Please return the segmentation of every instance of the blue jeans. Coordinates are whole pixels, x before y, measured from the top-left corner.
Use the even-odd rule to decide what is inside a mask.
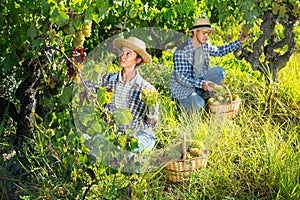
[[[139,153],[144,151],[148,151],[153,149],[155,145],[156,139],[155,140],[155,135],[151,128],[147,129],[138,131],[136,137],[138,141],[138,148],[134,149],[133,152]]]
[[[184,107],[187,112],[194,110],[194,111],[198,112],[205,106],[205,102],[204,98],[200,96],[202,94],[206,92],[199,88],[196,88],[196,92],[193,93],[188,97],[184,99],[179,99],[178,102]],[[203,80],[211,81],[217,84],[221,84],[223,81],[225,77],[225,72],[223,68],[219,66],[208,69],[207,71],[204,75]]]

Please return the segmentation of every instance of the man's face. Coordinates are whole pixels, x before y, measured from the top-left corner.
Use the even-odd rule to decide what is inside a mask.
[[[197,39],[201,44],[205,44],[209,36],[209,34],[212,32],[209,30],[204,30],[200,29],[202,30],[196,30],[195,32]]]

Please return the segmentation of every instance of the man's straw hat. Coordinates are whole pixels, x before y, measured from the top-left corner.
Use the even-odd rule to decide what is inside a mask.
[[[207,30],[215,32],[216,31],[212,28],[211,27],[210,21],[208,19],[202,18],[198,18],[194,23],[192,28],[188,31],[201,30]]]
[[[135,37],[127,37],[129,38],[125,39],[118,38],[113,41],[113,46],[118,49],[121,50],[122,47],[124,46],[129,48],[133,50],[142,57],[144,63],[151,63],[151,56],[147,53],[146,48],[146,44],[141,40]]]

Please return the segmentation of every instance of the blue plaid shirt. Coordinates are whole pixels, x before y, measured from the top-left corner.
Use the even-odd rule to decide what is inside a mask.
[[[209,56],[216,56],[221,57],[229,53],[234,51],[240,47],[241,43],[237,40],[228,44],[221,46],[215,46],[207,43],[202,46],[204,53],[204,65],[201,70],[199,78],[195,78],[195,71],[193,67],[194,59],[195,48],[190,37],[188,40],[178,47],[174,54],[174,59],[173,57],[174,65],[174,70],[171,77],[170,85],[170,89],[173,97],[177,99],[183,99],[188,97],[194,92],[196,92],[196,88],[202,88],[202,83],[204,74],[205,74],[209,67]]]
[[[152,124],[148,123],[147,119],[148,115],[145,103],[141,98],[143,93],[141,93],[142,89],[155,90],[154,86],[152,85],[144,79],[141,76],[138,71],[135,78],[135,82],[132,87],[129,91],[127,97],[126,108],[128,108],[133,117],[133,119],[129,125],[119,125],[118,130],[123,132],[127,129],[136,130],[140,129],[144,130],[149,128],[153,128],[156,124]],[[116,73],[108,73],[103,76],[101,84],[93,84],[88,80],[86,83],[90,89],[95,90],[99,87],[106,87],[106,89],[112,91],[116,91],[116,87],[119,80],[117,76],[120,76],[120,72]],[[112,102],[106,106],[112,114],[117,108],[115,100],[115,96],[112,97]],[[153,114],[154,118],[158,119],[158,109],[159,105],[156,103],[155,109],[157,112]]]

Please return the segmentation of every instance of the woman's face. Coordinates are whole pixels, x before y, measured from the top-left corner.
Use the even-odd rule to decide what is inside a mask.
[[[141,58],[137,58],[137,53],[131,49],[127,47],[123,46],[119,55],[119,65],[123,68],[135,68],[136,65],[141,62]]]

